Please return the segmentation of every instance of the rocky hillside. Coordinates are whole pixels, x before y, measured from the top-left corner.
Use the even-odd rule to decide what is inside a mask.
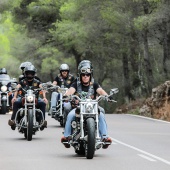
[[[145,114],[151,117],[159,119],[164,120],[170,121],[170,81],[166,81],[165,83],[160,85],[155,88],[152,89],[152,96],[145,101],[144,105],[140,108],[139,113],[140,111],[140,115],[145,115]]]
[[[152,93],[151,97],[150,97],[145,100],[138,100],[131,103],[132,104],[122,106],[116,110],[118,114],[119,113],[127,113],[131,112],[134,114],[138,114],[144,116],[150,117],[163,120],[170,121],[170,81],[166,81],[166,82],[152,89]]]

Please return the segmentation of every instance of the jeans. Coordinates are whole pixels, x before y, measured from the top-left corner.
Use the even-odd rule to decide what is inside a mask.
[[[59,97],[59,93],[55,92],[52,92],[51,99],[51,108],[54,107],[56,107],[56,105],[58,102]]]
[[[51,108],[55,107],[56,109],[56,103],[57,105],[59,98],[60,100],[60,94],[56,92],[52,92],[51,99]],[[70,102],[63,102],[63,104],[65,112],[67,112],[67,113],[71,110],[71,106]]]
[[[17,112],[22,106],[22,104],[21,97],[17,98],[18,99],[14,102],[13,107],[13,112],[11,118],[11,120],[14,120]],[[45,115],[46,103],[40,98],[38,98],[38,102],[36,108],[39,108],[43,113],[44,118],[45,120]]]
[[[104,113],[105,113],[104,109],[101,107],[99,107],[100,111],[99,118],[99,129],[100,137],[103,138],[107,138],[108,136],[107,125],[105,119]],[[71,110],[68,115],[67,118],[66,124],[65,126],[64,137],[67,137],[71,135],[71,123],[74,119],[75,121],[75,112],[76,108],[72,110]]]
[[[72,107],[70,102],[64,102],[64,106],[63,104],[64,108],[64,111],[67,113],[69,113]]]

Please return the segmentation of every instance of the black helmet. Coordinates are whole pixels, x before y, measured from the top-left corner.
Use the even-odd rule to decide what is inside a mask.
[[[22,63],[21,64],[19,67],[22,71],[24,70],[26,66],[29,66],[33,64],[30,62],[24,62]]]
[[[0,70],[0,74],[7,74],[7,72],[6,68],[1,68]]]
[[[61,65],[59,69],[60,73],[62,70],[65,70],[69,72],[69,70],[70,70],[68,65],[66,64],[61,64]]]
[[[29,66],[26,66],[24,70],[24,74],[26,78],[31,80],[32,79],[34,78],[36,72],[36,68],[32,65],[27,65]]]

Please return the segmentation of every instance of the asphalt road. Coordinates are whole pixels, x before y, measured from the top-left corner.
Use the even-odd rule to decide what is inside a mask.
[[[128,115],[118,114],[107,114],[106,119],[108,126],[109,135],[112,137],[113,141],[112,145],[106,150],[102,149],[96,151],[94,158],[88,161],[85,157],[76,155],[73,148],[67,149],[59,142],[62,136],[63,128],[60,127],[59,123],[47,115],[48,128],[43,131],[40,131],[34,136],[32,141],[28,141],[24,139],[24,135],[17,132],[17,130],[13,131],[10,128],[7,123],[11,115],[8,114],[4,115],[0,115],[0,170],[76,170],[146,170],[170,170],[170,123],[161,121]]]

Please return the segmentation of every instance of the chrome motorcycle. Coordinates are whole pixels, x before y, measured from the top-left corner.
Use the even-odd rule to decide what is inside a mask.
[[[56,112],[55,114],[51,113],[51,117],[58,121],[59,122],[61,126],[65,126],[65,124],[67,116],[68,113],[64,110],[64,102],[69,102],[67,101],[63,98],[63,96],[66,92],[68,89],[69,88],[67,88],[56,86],[53,85],[52,88],[56,90],[59,94],[59,98],[57,103],[56,106]]]
[[[10,86],[11,82],[11,80],[9,76],[10,75],[5,74],[1,74],[0,77],[0,114],[6,114],[8,112],[10,105],[9,96],[12,95],[12,90]]]
[[[44,123],[44,117],[43,112],[39,109],[36,108],[37,103],[38,101],[38,97],[37,99],[36,94],[41,92],[43,90],[47,90],[47,88],[44,88],[45,87],[45,83],[43,88],[34,89],[35,90],[30,89],[26,90],[22,88],[21,91],[25,93],[25,95],[21,98],[22,102],[22,106],[17,112],[15,118],[15,125],[18,129],[19,133],[20,133],[24,134],[25,138],[29,141],[33,140],[32,139],[32,137],[37,131],[41,130],[43,129],[41,129]]]
[[[75,98],[79,101],[79,105],[76,110],[76,116],[75,114],[76,119],[71,123],[72,133],[70,137],[69,135],[69,142],[64,142],[62,143],[69,144],[74,147],[76,153],[79,154],[85,154],[85,155],[87,159],[91,159],[94,157],[95,151],[99,149],[105,144],[102,140],[99,133],[99,106],[98,104],[100,100],[105,99],[103,100],[108,100],[111,95],[118,93],[119,90],[116,88],[113,89],[111,89],[110,94],[106,96],[100,96],[96,99],[95,100],[90,97],[90,94],[86,93],[85,95],[80,94],[80,98],[76,95],[71,95],[71,99]],[[114,100],[112,100],[112,102],[117,102]]]

